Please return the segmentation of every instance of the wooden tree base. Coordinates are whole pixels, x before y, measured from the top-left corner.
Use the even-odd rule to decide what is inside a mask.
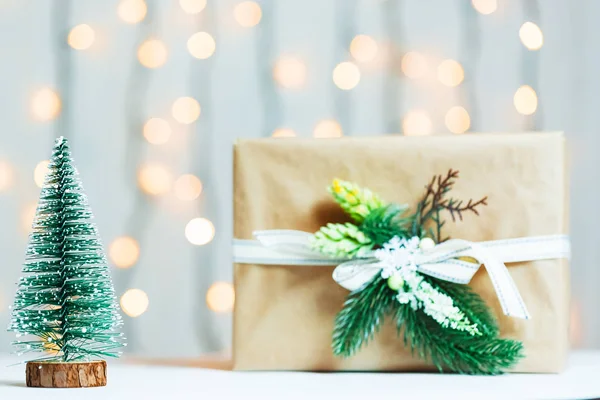
[[[106,361],[93,361],[91,362],[28,362],[26,365],[26,383],[28,387],[61,388],[70,388],[93,387],[106,386]]]

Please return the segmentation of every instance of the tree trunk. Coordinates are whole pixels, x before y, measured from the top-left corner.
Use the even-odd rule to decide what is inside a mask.
[[[70,388],[91,387],[106,386],[106,361],[93,361],[91,362],[28,362],[26,366],[26,383],[28,387],[61,388]]]

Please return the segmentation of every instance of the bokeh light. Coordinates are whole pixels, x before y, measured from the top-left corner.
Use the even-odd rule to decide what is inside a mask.
[[[449,131],[456,134],[460,134],[466,132],[470,127],[470,117],[466,109],[460,106],[454,106],[448,110],[445,116],[445,124]]]
[[[72,28],[68,35],[68,44],[73,48],[77,50],[84,50],[89,48],[93,43],[95,39],[95,32],[89,25],[85,24],[81,24]]]
[[[422,110],[410,110],[404,117],[402,123],[402,127],[404,135],[412,136],[427,135],[431,134],[432,130],[432,122],[429,116],[426,111]]]
[[[37,186],[41,188],[42,188],[45,181],[45,178],[49,171],[48,167],[49,165],[49,161],[47,160],[43,160],[37,164],[34,170],[34,180]]]
[[[519,36],[521,41],[526,48],[530,50],[536,50],[540,49],[543,45],[543,34],[541,30],[535,23],[531,22],[525,22],[521,27],[519,31]]]
[[[199,13],[204,10],[207,4],[207,0],[179,0],[179,2],[180,6],[185,13],[190,14],[195,14]]]
[[[377,55],[378,50],[378,46],[376,41],[371,37],[367,35],[358,35],[353,38],[350,44],[350,52],[352,56],[355,59],[360,62],[369,62],[374,60]]]
[[[174,192],[176,197],[181,200],[186,201],[191,201],[196,199],[200,196],[203,187],[201,182],[199,178],[194,175],[190,174],[184,174],[179,177],[175,182],[174,187]]]
[[[142,43],[138,49],[137,54],[138,59],[140,63],[144,66],[148,68],[158,68],[166,63],[168,54],[167,49],[165,45],[161,40],[155,39],[149,39]]]
[[[285,56],[277,60],[273,69],[273,75],[276,82],[281,86],[285,88],[298,88],[305,84],[307,72],[305,64],[297,58]]]
[[[46,87],[41,89],[34,93],[31,105],[32,111],[34,118],[40,121],[49,121],[55,119],[59,114],[61,110],[61,102],[60,98],[56,92],[50,88]]]
[[[134,318],[138,317],[147,311],[149,304],[149,299],[147,295],[143,290],[139,289],[129,289],[120,297],[120,305],[123,312],[127,315]]]
[[[464,71],[460,63],[454,60],[449,59],[441,62],[438,68],[437,74],[439,81],[443,84],[447,86],[452,87],[459,85],[464,79]]]
[[[12,165],[5,161],[0,161],[0,192],[5,191],[11,187],[13,182],[13,170]]]
[[[109,247],[109,257],[116,266],[120,268],[129,268],[137,262],[140,254],[140,250],[138,242],[134,238],[127,236],[122,236],[113,240]]]
[[[169,191],[172,183],[172,176],[165,166],[158,164],[145,164],[138,170],[138,184],[141,190],[150,195],[160,195]]]
[[[343,136],[343,132],[341,127],[339,123],[335,120],[331,119],[327,119],[319,122],[315,127],[312,135],[316,138],[334,138]]]
[[[147,6],[144,0],[122,0],[119,4],[117,9],[117,13],[120,19],[127,23],[131,24],[135,24],[141,22],[145,17],[147,13]]]
[[[172,108],[172,115],[174,119],[180,123],[185,124],[191,124],[199,118],[201,112],[201,108],[199,103],[195,99],[191,97],[180,97],[173,103]]]
[[[243,1],[235,6],[234,11],[234,17],[238,24],[243,27],[252,27],[257,25],[260,21],[262,16],[262,12],[260,6],[256,2],[252,1]]]
[[[360,72],[358,68],[354,63],[350,62],[342,62],[335,67],[333,71],[333,80],[336,86],[341,89],[346,90],[350,90],[354,88],[359,83],[360,79]]]
[[[211,221],[205,218],[194,218],[188,222],[185,228],[185,236],[189,242],[195,245],[204,245],[208,243],[213,239],[215,232],[214,226]]]
[[[279,138],[284,138],[295,137],[296,135],[295,131],[289,128],[278,128],[278,129],[273,130],[272,137]]]
[[[221,313],[231,312],[233,309],[235,301],[235,292],[232,284],[227,282],[215,282],[209,288],[206,295],[206,300],[208,308],[214,312]]]
[[[407,52],[402,58],[401,63],[401,67],[402,71],[408,78],[415,79],[423,77],[427,73],[428,67],[427,61],[425,57],[421,54],[417,52]]]
[[[190,37],[187,42],[187,48],[190,54],[194,57],[198,59],[207,59],[214,53],[216,48],[216,44],[214,39],[209,33],[205,32],[197,32]]]
[[[524,85],[517,89],[513,99],[515,107],[518,113],[525,115],[529,115],[533,114],[537,110],[538,102],[537,94],[533,88],[527,85]]]
[[[143,134],[147,141],[152,144],[158,145],[166,143],[169,139],[171,135],[171,128],[169,124],[166,120],[159,118],[150,118],[144,125],[143,130]]]
[[[476,10],[480,13],[484,15],[488,15],[496,11],[497,7],[497,0],[472,0],[472,4],[475,9]]]
[[[37,202],[33,202],[28,204],[23,208],[21,216],[21,220],[23,231],[28,233],[31,232],[33,223],[37,209]]]

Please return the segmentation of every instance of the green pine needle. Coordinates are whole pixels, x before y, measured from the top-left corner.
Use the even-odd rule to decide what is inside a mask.
[[[403,213],[408,209],[408,205],[391,204],[371,211],[360,226],[361,231],[367,236],[376,244],[381,246],[387,242],[395,236],[402,237],[410,237],[410,228],[413,217],[402,217]]]
[[[389,313],[393,304],[396,303],[395,292],[388,288],[386,281],[377,276],[374,280],[361,290],[351,292],[348,296],[342,309],[335,318],[332,347],[335,356],[349,357],[355,354],[361,347],[369,342],[379,330],[385,315]]]

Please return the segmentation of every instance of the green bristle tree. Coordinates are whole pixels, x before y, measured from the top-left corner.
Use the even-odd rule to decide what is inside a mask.
[[[70,362],[120,356],[119,348],[124,345],[124,339],[117,329],[123,324],[109,272],[109,268],[96,225],[92,222],[93,216],[73,161],[67,140],[61,137],[56,140],[49,166],[49,170],[42,188],[23,267],[24,276],[20,279],[13,307],[9,330],[16,332],[18,339],[14,343],[18,353],[45,352],[38,360]]]

